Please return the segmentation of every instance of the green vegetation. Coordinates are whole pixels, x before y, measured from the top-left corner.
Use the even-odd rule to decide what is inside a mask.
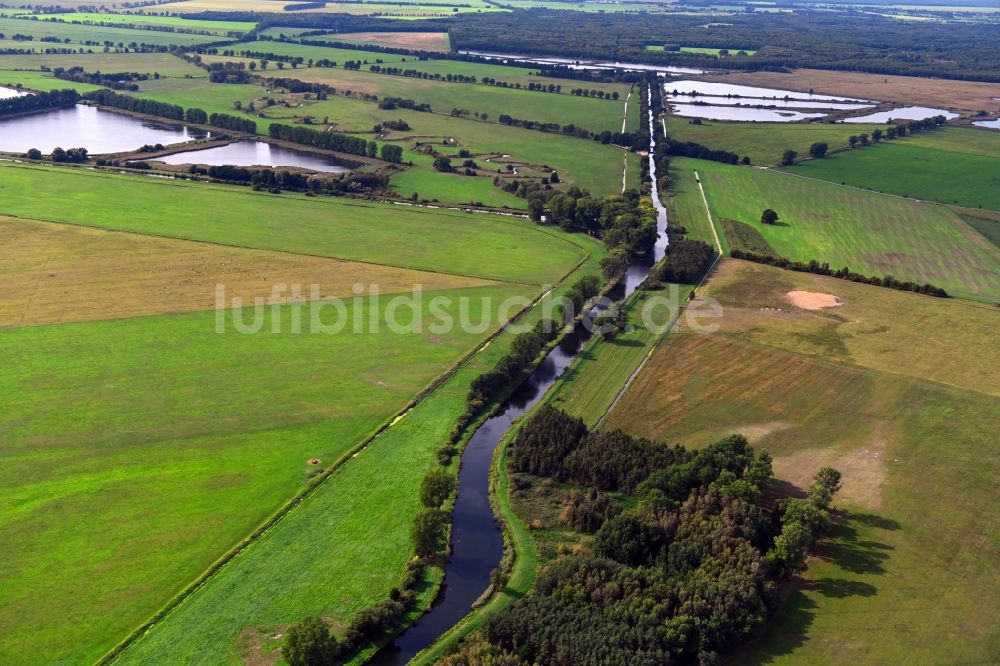
[[[528,221],[510,218],[285,194],[278,196],[228,186],[102,174],[88,171],[5,165],[0,167],[5,193],[0,212],[31,218],[255,248],[262,248],[538,284],[557,282],[582,259],[583,251],[572,237],[543,230]],[[127,197],[133,203],[126,209],[118,204]]]
[[[724,150],[743,156],[748,156],[754,165],[778,165],[785,149],[792,149],[802,156],[808,155],[810,144],[817,142],[827,142],[831,149],[847,148],[849,136],[878,129],[884,129],[885,125],[870,125],[811,123],[738,123],[702,120],[700,124],[692,124],[689,119],[676,116],[667,116],[667,134],[674,140],[695,142],[713,149]]]
[[[758,52],[752,49],[734,49],[682,46],[674,50],[684,53],[691,53],[717,56],[724,55],[720,52],[726,51],[726,55],[734,56],[740,54],[751,56]],[[646,46],[646,51],[657,52],[666,52],[666,48],[662,45],[651,45]]]
[[[997,349],[987,340],[997,325],[997,312],[988,306],[925,297],[726,260],[706,292],[726,308],[721,332],[712,335],[680,334],[658,350],[605,427],[702,446],[737,431],[774,456],[775,476],[802,488],[820,467],[830,465],[845,472],[837,503],[839,517],[830,536],[822,541],[801,582],[787,588],[788,598],[758,644],[732,657],[735,663],[884,663],[899,659],[988,661],[995,650],[998,610],[982,606],[981,599],[996,595],[1000,582],[989,562],[997,557],[998,520],[990,509],[993,498],[991,480],[998,472],[990,438],[980,425],[1000,408]],[[814,313],[791,307],[785,295],[790,290],[837,294],[843,305]],[[776,316],[773,309],[794,310],[795,316]]]
[[[216,35],[226,36],[230,33],[244,33],[253,29],[256,23],[243,21],[217,21],[190,19],[182,17],[135,14],[119,14],[81,11],[69,13],[45,13],[45,19],[55,19],[70,23],[95,24],[119,24],[129,26],[144,26],[177,28]]]
[[[32,48],[43,51],[51,43],[39,41],[42,37],[56,38],[62,41],[60,48],[71,48],[88,52],[103,52],[105,42],[111,42],[115,48],[136,48],[132,45],[144,44],[154,46],[185,45],[195,45],[217,40],[217,36],[186,33],[99,26],[95,25],[62,23],[4,17],[0,17],[0,32],[8,35],[21,34],[34,36],[34,41],[21,42],[21,48]]]
[[[0,330],[3,424],[9,445],[3,473],[5,566],[0,654],[33,664],[23,647],[30,644],[43,661],[93,662],[299,490],[318,466],[328,470],[476,343],[480,335],[454,330],[444,335],[374,333],[339,335],[298,335],[291,332],[292,305],[280,308],[281,333],[271,333],[272,313],[268,307],[260,334],[215,333],[215,312]],[[377,585],[395,579],[408,555],[387,529],[408,519],[403,507],[416,500],[414,471],[428,467],[425,458],[404,456],[392,436],[379,441],[389,460],[362,454],[352,465],[372,466],[351,482],[340,477],[325,486],[331,502],[320,511],[323,519],[339,526],[340,532],[318,529],[313,516],[298,528],[327,539],[316,552],[328,553],[340,542],[337,569],[319,577],[296,561],[284,574],[270,577],[285,599],[293,592],[286,575],[295,570],[316,599],[327,592],[320,579],[343,593],[341,612],[358,609],[386,591]],[[498,299],[512,295],[531,296],[531,288],[504,286],[444,292],[453,297],[469,296],[471,321],[496,321]],[[367,299],[360,310],[347,303],[352,322],[380,306],[379,299]],[[358,523],[340,520],[347,512],[381,534],[357,538]],[[308,557],[320,568],[331,560],[281,546],[287,557]],[[380,503],[390,515],[369,525],[363,517]],[[242,578],[253,590],[262,591],[259,579]],[[432,451],[440,438],[417,439]],[[450,430],[454,417],[447,411],[439,416]],[[371,567],[369,576],[357,573],[361,560]],[[397,311],[402,323],[412,320],[405,307]],[[458,301],[447,308],[457,317]],[[231,641],[215,645],[228,652]]]
[[[752,252],[757,254],[774,255],[774,251],[760,233],[751,225],[727,218],[721,218],[720,223],[723,231],[729,243],[731,249]]]
[[[792,171],[790,175],[677,157],[673,162],[678,168],[695,170],[700,176],[715,219],[728,218],[753,226],[777,254],[794,260],[827,262],[834,268],[848,267],[864,274],[882,275],[889,274],[903,280],[926,282],[945,289],[951,294],[992,301],[1000,292],[1000,274],[997,249],[977,240],[967,226],[951,209],[868,192],[795,176],[806,171]],[[761,211],[771,207],[780,213],[781,221],[775,225],[760,224]],[[888,147],[878,146],[871,149],[873,153]]]
[[[805,162],[795,171],[803,175],[862,188],[925,200],[976,208],[1000,211],[1000,193],[995,176],[997,160],[1000,156],[1000,133],[961,128],[946,128],[919,134],[915,137],[890,141],[833,155],[825,159]]]

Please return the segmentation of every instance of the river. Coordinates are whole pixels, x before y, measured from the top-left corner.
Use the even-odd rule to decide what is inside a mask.
[[[490,585],[490,574],[498,566],[503,554],[503,536],[495,521],[489,499],[490,469],[496,448],[514,422],[537,404],[578,354],[591,333],[584,325],[578,326],[558,345],[514,392],[498,411],[477,429],[463,451],[453,518],[451,556],[446,567],[442,588],[430,611],[367,662],[379,666],[401,666],[423,649],[431,645],[444,633],[470,612],[472,605]],[[652,142],[649,167],[653,186],[652,195],[657,211],[658,237],[651,257],[632,263],[625,277],[608,296],[613,300],[623,300],[636,289],[648,275],[652,265],[664,255],[667,247],[667,211],[660,201],[656,181],[656,167],[653,161]],[[651,143],[655,120],[650,110],[649,121]]]

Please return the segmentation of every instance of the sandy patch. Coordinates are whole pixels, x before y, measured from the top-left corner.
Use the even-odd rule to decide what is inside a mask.
[[[796,290],[787,292],[786,296],[793,305],[800,308],[808,310],[820,310],[826,308],[841,306],[842,302],[840,298],[832,294]]]
[[[883,427],[878,427],[875,432],[870,443],[864,447],[845,453],[830,449],[809,449],[785,456],[775,457],[773,464],[775,478],[787,481],[805,491],[820,468],[828,466],[839,470],[842,474],[842,487],[837,496],[838,500],[876,511],[883,506],[883,493],[888,465],[895,461],[887,452],[887,444]]]

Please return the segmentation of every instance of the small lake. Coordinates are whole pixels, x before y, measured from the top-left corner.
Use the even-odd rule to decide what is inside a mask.
[[[987,128],[1000,130],[1000,119],[993,119],[995,120],[975,121],[973,125]]]
[[[928,107],[912,106],[887,111],[870,114],[863,116],[843,119],[844,123],[881,123],[888,122],[893,119],[914,120],[921,120],[938,115],[942,115],[947,119],[957,118],[959,114],[953,113],[943,109],[937,109]]]
[[[688,93],[695,92],[702,95],[723,96],[734,96],[754,98],[769,100],[787,98],[808,101],[820,100],[846,102],[868,102],[864,100],[794,91],[723,83],[688,80],[666,81],[665,88],[668,93]]]
[[[277,146],[261,141],[245,140],[207,149],[187,151],[150,159],[172,165],[189,164],[226,165],[243,166],[296,167],[330,173],[343,173],[351,170],[352,165],[335,157]]]
[[[4,86],[0,86],[0,99],[4,99],[22,96],[29,94],[28,92],[19,90],[12,88]]]
[[[769,122],[791,122],[805,119],[825,117],[826,113],[808,113],[796,111],[775,109],[758,109],[746,107],[726,106],[716,106],[670,103],[674,115],[685,117],[695,117],[716,120]]]
[[[92,154],[114,153],[133,150],[147,144],[171,144],[209,137],[207,132],[180,124],[171,124],[145,120],[84,105],[77,105],[72,108],[60,109],[12,118],[0,120],[0,151],[21,152],[36,148],[47,154],[55,147],[69,148],[84,147]]]
[[[727,106],[743,106],[748,107],[761,106],[785,108],[824,109],[849,110],[858,110],[868,108],[872,108],[875,104],[847,103],[817,100],[813,101],[785,100],[781,99],[739,98],[711,96],[671,95],[665,96],[671,104],[678,104],[691,103],[697,101],[710,105]]]

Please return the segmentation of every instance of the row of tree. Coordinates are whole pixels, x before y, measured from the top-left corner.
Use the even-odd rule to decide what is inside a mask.
[[[0,99],[0,116],[12,115],[56,108],[72,107],[80,98],[79,92],[71,89],[65,89],[11,97]]]

